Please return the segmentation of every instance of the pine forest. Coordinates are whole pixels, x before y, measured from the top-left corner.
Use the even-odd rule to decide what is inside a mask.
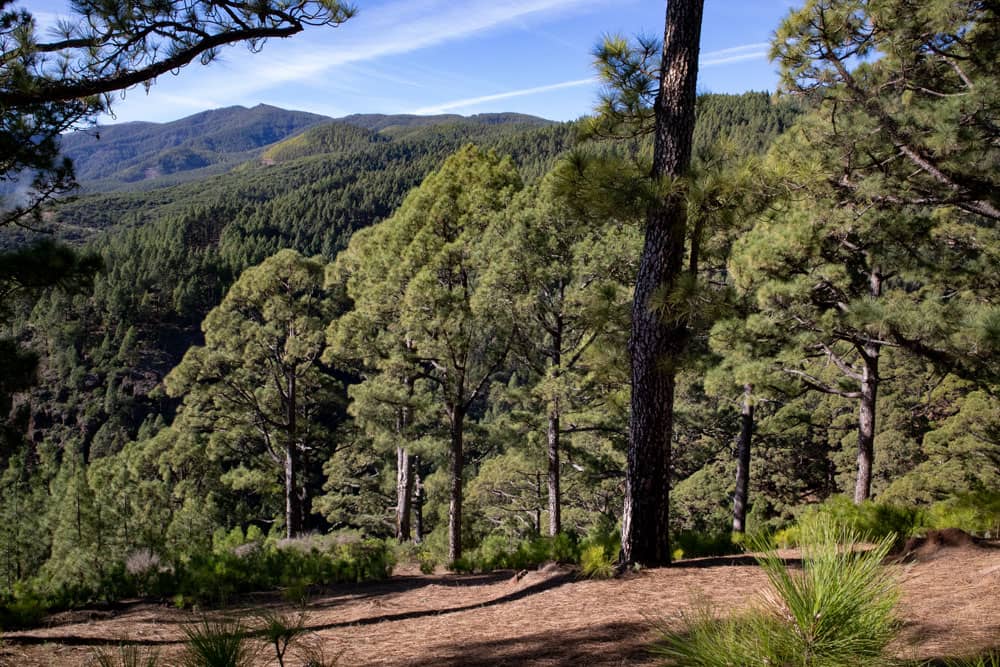
[[[213,67],[218,48],[352,25],[366,10],[336,0],[72,0],[73,11],[85,21],[44,35],[30,9],[0,0],[0,665],[1000,665],[1000,5],[990,0],[801,0],[774,26],[769,56],[781,75],[778,90],[740,94],[701,92],[698,63],[705,0],[668,0],[663,38],[595,35],[591,54],[602,94],[579,120],[557,122],[521,113],[356,115],[335,118],[263,105],[231,106],[164,123],[95,124],[120,102],[119,91]],[[354,596],[441,590],[436,614],[492,605],[498,617],[424,616],[432,601],[352,617]],[[136,604],[174,621],[145,635],[126,624],[101,636],[71,629],[84,612],[92,619],[127,618]],[[925,611],[945,624],[937,641],[919,603],[946,580],[966,588],[960,603]],[[466,648],[434,641],[452,617]],[[564,597],[580,635],[553,621]]]

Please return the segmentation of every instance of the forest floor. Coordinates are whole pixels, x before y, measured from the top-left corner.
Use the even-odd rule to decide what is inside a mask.
[[[707,604],[724,613],[758,602],[768,586],[765,576],[749,556],[684,560],[669,568],[647,570],[606,581],[580,580],[571,570],[552,565],[517,576],[509,571],[482,575],[422,574],[405,567],[386,582],[333,587],[316,593],[305,606],[305,623],[310,631],[289,652],[286,665],[306,665],[308,653],[321,653],[330,664],[438,667],[522,665],[564,666],[584,664],[605,666],[658,664],[648,649],[663,627],[681,627],[686,614]],[[1000,544],[917,545],[905,562],[890,566],[903,589],[899,610],[904,627],[894,650],[906,660],[958,656],[1000,646]],[[40,629],[5,633],[0,651],[0,665],[80,667],[93,664],[98,649],[117,646],[123,639],[158,650],[162,665],[183,654],[183,625],[197,621],[203,615],[149,602],[131,602],[111,610],[95,608],[51,615]],[[223,610],[207,611],[210,616],[238,616],[251,625],[262,609],[296,613],[278,594],[250,596]],[[272,649],[269,663],[262,647],[260,665],[277,664]],[[799,555],[793,550],[780,554],[794,564]]]

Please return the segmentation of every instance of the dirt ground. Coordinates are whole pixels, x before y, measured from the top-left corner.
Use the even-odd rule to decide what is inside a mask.
[[[331,664],[431,667],[538,665],[656,665],[658,660],[647,651],[662,626],[678,626],[692,607],[709,603],[721,610],[741,608],[757,600],[767,586],[765,577],[749,557],[681,561],[670,568],[649,570],[610,581],[577,580],[572,571],[552,565],[519,577],[510,572],[481,575],[424,575],[405,569],[384,583],[335,587],[315,594],[306,607],[308,634],[285,665],[306,665],[307,653],[320,654]],[[1000,545],[948,544],[915,549],[910,557],[891,567],[903,590],[900,611],[904,627],[895,652],[912,659],[962,655],[1000,646]],[[83,610],[51,616],[43,628],[4,634],[0,665],[77,667],[93,664],[96,651],[125,639],[157,649],[166,663],[182,654],[182,625],[200,617],[198,613],[139,601],[113,610]],[[215,615],[238,615],[250,624],[261,607],[293,612],[278,595],[256,596]],[[260,665],[277,664],[273,657],[261,652]],[[794,563],[795,551],[782,554]]]

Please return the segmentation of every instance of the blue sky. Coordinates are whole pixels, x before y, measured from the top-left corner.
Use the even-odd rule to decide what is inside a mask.
[[[242,46],[223,49],[220,59],[208,66],[190,65],[175,76],[161,77],[147,95],[141,88],[130,90],[114,107],[116,118],[104,122],[167,121],[212,108],[263,103],[338,117],[353,113],[473,113],[515,111],[558,120],[573,119],[592,111],[599,90],[593,76],[591,50],[604,34],[662,34],[665,2],[644,0],[357,0],[359,15],[337,28],[315,28],[288,39],[268,42],[261,53],[251,54]],[[795,3],[788,0],[706,0],[699,89],[714,92],[738,92],[776,88],[775,67],[766,60],[767,45],[777,24]],[[63,0],[29,0],[22,2],[46,26],[68,6]]]

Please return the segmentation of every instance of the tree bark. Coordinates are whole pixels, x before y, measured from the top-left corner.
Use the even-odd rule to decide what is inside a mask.
[[[463,438],[464,414],[464,407],[457,405],[453,408],[451,417],[450,458],[450,493],[448,543],[448,557],[450,562],[456,562],[462,554],[461,526],[462,522],[462,479],[464,463]]]
[[[550,401],[547,428],[547,447],[548,469],[547,482],[549,521],[549,536],[556,536],[561,530],[560,456],[560,403],[557,396]],[[553,374],[557,379],[561,370],[562,333],[563,323],[562,318],[558,316],[555,330],[552,336],[552,344],[550,356],[553,367]]]
[[[412,456],[412,466],[414,481],[414,494],[412,506],[413,514],[413,520],[414,542],[418,544],[422,543],[424,533],[422,509],[423,503],[423,487],[422,478],[420,473],[419,456]]]
[[[878,369],[881,344],[869,341],[859,347],[863,363],[859,409],[857,471],[854,499],[855,504],[859,504],[869,499],[871,495],[872,473],[873,469],[877,395],[879,382]],[[873,298],[880,298],[882,291],[882,275],[880,267],[875,267],[870,273],[870,293]]]
[[[734,495],[734,511],[732,528],[734,532],[743,533],[746,529],[746,517],[749,493],[750,460],[751,444],[754,425],[754,405],[752,397],[753,386],[747,383],[744,387],[744,393],[741,411],[741,425],[737,448],[737,461],[736,484]]]
[[[670,305],[669,296],[676,288],[683,269],[687,223],[685,198],[677,190],[649,210],[632,311],[633,322],[630,343],[632,389],[622,534],[622,560],[624,564],[665,565],[670,559],[668,525],[669,470],[676,364],[687,342],[686,315]],[[690,164],[695,113],[698,56],[704,0],[668,0],[667,5],[659,92],[655,107],[655,139],[652,178],[656,181],[685,174]]]
[[[296,378],[292,373],[287,379],[287,396],[286,413],[287,435],[285,463],[286,538],[294,538],[302,532],[302,514],[299,500],[297,496],[298,482],[297,478],[299,465],[298,460],[296,398]]]
[[[411,539],[411,503],[413,491],[412,458],[406,448],[397,446],[397,480],[396,539],[401,543]]]
[[[559,450],[560,442],[560,415],[557,399],[550,406],[547,431],[548,467],[547,483],[549,522],[549,536],[556,536],[561,530],[560,469],[560,454]]]

